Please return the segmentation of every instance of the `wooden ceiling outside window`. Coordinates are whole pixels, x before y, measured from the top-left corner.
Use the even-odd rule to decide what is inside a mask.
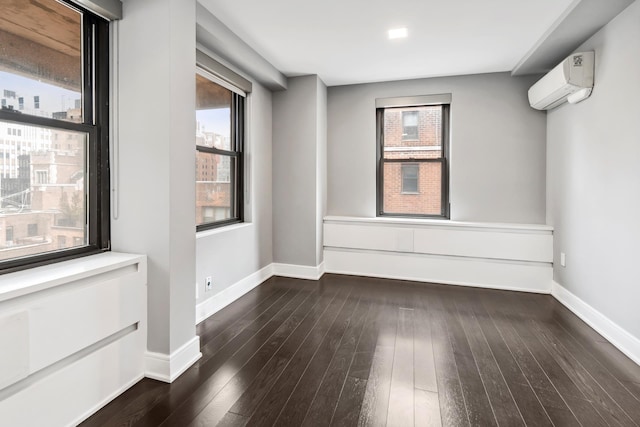
[[[74,91],[80,91],[82,84],[81,59],[81,48],[82,18],[80,13],[65,5],[54,0],[3,0],[3,12],[0,17],[0,70],[47,82]]]

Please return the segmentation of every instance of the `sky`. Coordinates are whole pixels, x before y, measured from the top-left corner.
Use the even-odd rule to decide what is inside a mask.
[[[49,113],[68,110],[75,107],[75,100],[81,98],[81,93],[72,91],[46,83],[9,73],[4,71],[0,71],[0,97],[4,98],[4,89],[16,91],[16,97],[25,97],[25,108],[29,109],[33,108],[33,96],[40,96],[40,110]],[[8,102],[17,105],[17,100],[7,99]]]
[[[218,109],[196,110],[196,119],[201,127],[200,131],[213,132],[225,136],[229,136],[230,130],[230,108],[220,108]]]

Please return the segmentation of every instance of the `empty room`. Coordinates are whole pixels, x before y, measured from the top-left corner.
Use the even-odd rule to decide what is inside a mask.
[[[640,4],[633,0],[338,1],[178,0],[0,0],[0,427],[137,426],[640,426],[640,101]]]

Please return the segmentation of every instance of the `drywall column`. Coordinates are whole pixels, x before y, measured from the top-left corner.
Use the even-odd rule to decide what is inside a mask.
[[[171,381],[199,357],[199,344],[194,325],[195,311],[195,190],[194,180],[195,100],[195,0],[124,0],[124,19],[119,22],[119,44],[117,56],[119,87],[117,142],[119,148],[114,186],[117,191],[114,198],[118,218],[113,220],[112,245],[114,250],[148,254],[148,339],[147,376]]]
[[[326,210],[326,87],[317,75],[290,78],[287,91],[273,93],[273,222],[274,260],[277,263],[312,266],[318,266],[322,261],[322,219]]]

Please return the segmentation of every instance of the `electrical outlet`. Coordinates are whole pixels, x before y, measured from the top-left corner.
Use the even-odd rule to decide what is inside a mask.
[[[210,291],[212,288],[212,278],[211,276],[207,276],[205,280],[205,287],[206,291]]]
[[[564,252],[561,252],[560,255],[560,264],[562,267],[566,267],[566,257]]]

